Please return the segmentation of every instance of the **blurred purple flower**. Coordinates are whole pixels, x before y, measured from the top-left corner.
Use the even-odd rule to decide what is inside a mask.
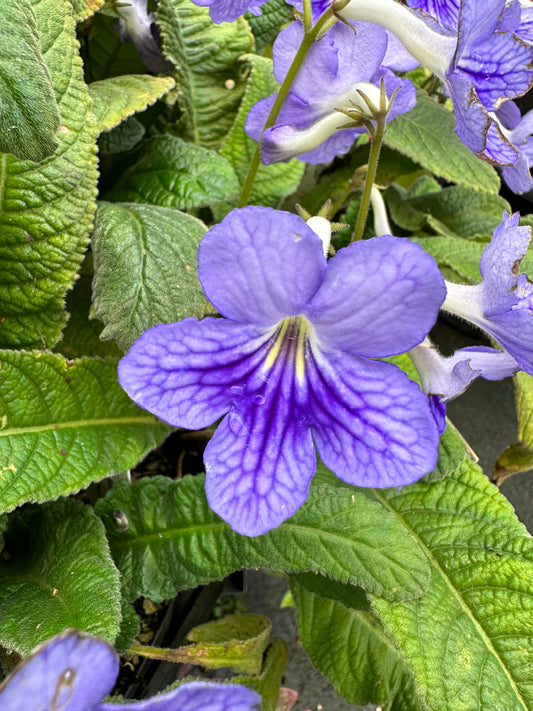
[[[19,711],[30,708],[45,711],[193,711],[259,711],[261,699],[255,692],[236,684],[218,684],[207,682],[190,682],[147,700],[120,704],[109,702],[102,703],[102,699],[111,692],[119,672],[119,657],[107,643],[79,631],[67,630],[34,650],[0,685],[0,708],[4,711]]]
[[[504,166],[502,173],[504,179],[509,188],[516,193],[523,193],[529,191],[533,185],[530,170],[533,160],[533,110],[531,110],[522,117],[518,107],[514,102],[508,101],[496,113],[501,131],[515,147],[519,152],[519,159],[513,166]]]
[[[123,41],[131,41],[138,51],[142,61],[150,71],[156,73],[169,71],[173,66],[162,54],[159,49],[159,36],[156,25],[156,18],[154,12],[148,13],[148,0],[117,0],[114,7],[120,18],[120,31]]]
[[[142,335],[119,364],[119,381],[134,401],[171,424],[190,429],[206,427],[227,413],[205,450],[206,488],[209,505],[237,531],[250,536],[264,533],[288,518],[304,503],[316,465],[314,442],[325,465],[344,481],[361,486],[391,487],[413,482],[434,468],[439,437],[424,395],[395,365],[372,359],[400,353],[421,342],[433,324],[445,294],[443,279],[433,259],[413,243],[388,235],[349,245],[327,263],[321,238],[298,216],[268,208],[254,206],[234,211],[206,234],[199,247],[199,275],[206,297],[225,318],[185,319],[178,323],[154,326]]]
[[[310,163],[324,163],[349,150],[357,136],[367,131],[364,127],[338,129],[349,121],[341,111],[353,108],[354,104],[367,113],[368,108],[359,91],[363,91],[375,104],[379,105],[379,86],[383,78],[388,98],[398,89],[388,117],[388,121],[413,107],[417,101],[413,84],[408,80],[398,78],[384,65],[388,44],[388,36],[384,28],[367,23],[355,23],[354,29],[340,23],[333,27],[312,46],[293,83],[275,124],[264,132],[261,145],[262,162],[267,164],[288,161],[296,156]],[[279,82],[283,81],[303,39],[304,31],[302,23],[294,22],[280,33],[273,46],[274,72]],[[250,137],[259,140],[276,95],[260,100],[251,108],[244,128]],[[398,58],[395,54],[390,61]]]
[[[511,166],[519,159],[519,152],[501,131],[498,123],[490,113],[499,109],[504,102],[526,92],[533,81],[533,46],[525,43],[515,34],[520,25],[520,8],[516,1],[507,6],[504,0],[462,0],[459,6],[458,27],[448,28],[423,12],[400,5],[396,0],[353,0],[338,13],[347,20],[361,20],[378,23],[395,33],[412,55],[437,75],[445,85],[454,105],[457,135],[472,151],[489,162]],[[444,10],[444,3],[436,1],[415,3],[441,14]],[[452,3],[449,14],[452,19],[456,3]]]
[[[483,281],[476,285],[460,285],[446,282],[447,296],[442,308],[475,324],[484,330],[502,346],[517,362],[520,368],[529,374],[533,374],[533,285],[524,274],[519,274],[520,264],[526,253],[531,237],[531,228],[526,226],[519,227],[519,213],[511,215],[504,213],[502,223],[495,229],[491,243],[484,250],[480,263],[480,269]]]
[[[215,23],[219,24],[223,22],[232,22],[245,13],[249,11],[257,15],[261,14],[260,7],[267,0],[192,0],[196,5],[209,8],[210,17]]]

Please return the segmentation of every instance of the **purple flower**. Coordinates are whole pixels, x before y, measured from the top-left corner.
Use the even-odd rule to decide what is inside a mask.
[[[387,120],[413,107],[416,101],[415,89],[410,81],[400,79],[383,66],[388,46],[388,35],[381,27],[367,23],[355,23],[355,30],[340,23],[333,27],[313,45],[294,81],[274,126],[264,131],[261,150],[262,160],[266,164],[290,160],[296,156],[310,163],[327,162],[350,149],[356,137],[367,130],[363,127],[339,129],[348,122],[342,111],[356,106],[368,114],[368,107],[358,90],[362,91],[379,107],[380,82],[383,78],[388,98],[398,89]],[[303,24],[295,21],[280,33],[273,46],[274,71],[278,81],[283,82],[304,35]],[[276,95],[255,103],[248,115],[245,130],[250,137],[259,140]]]
[[[246,12],[249,11],[256,15],[260,13],[260,7],[267,0],[192,0],[196,5],[210,8],[209,12],[211,18],[215,23],[219,24],[223,22],[231,22],[235,20]]]
[[[456,134],[474,152],[490,162],[511,165],[517,162],[519,153],[500,130],[499,124],[491,114],[506,101],[527,91],[533,80],[533,46],[525,44],[515,33],[520,25],[520,9],[517,3],[506,6],[505,0],[462,0],[459,6],[458,26],[451,29],[440,24],[428,15],[401,5],[395,0],[352,0],[339,14],[349,20],[364,20],[380,24],[396,34],[411,54],[440,78],[449,93],[453,103],[456,117]],[[415,3],[439,13],[443,13],[443,4],[437,1]],[[450,18],[456,5],[452,3]]]
[[[459,16],[460,0],[407,0],[407,4],[411,7],[420,9],[435,18],[441,24],[445,27],[456,31],[459,23]]]
[[[68,630],[35,649],[0,686],[0,708],[4,711],[20,711],[25,708],[40,709],[46,711],[172,711],[259,711],[261,698],[254,692],[236,684],[219,684],[204,682],[190,682],[147,700],[121,704],[101,701],[111,691],[119,672],[119,660],[117,655],[107,643],[79,631]]]
[[[501,131],[519,152],[518,162],[511,166],[504,166],[502,173],[504,179],[509,188],[516,193],[521,193],[529,191],[532,185],[532,180],[530,169],[533,159],[533,109],[522,117],[519,109],[514,102],[508,101],[496,113]]]
[[[508,215],[504,213],[502,222],[495,230],[491,242],[484,251],[480,263],[480,269],[483,279],[481,284],[473,285],[460,285],[446,282],[447,296],[442,308],[475,324],[484,330],[493,338],[516,360],[520,368],[529,374],[533,374],[533,285],[524,274],[519,274],[520,264],[526,252],[531,236],[531,227],[518,227],[519,214]]]
[[[153,12],[148,13],[148,0],[122,0],[115,5],[115,9],[120,18],[120,28],[122,39],[131,41],[137,49],[144,64],[151,72],[166,72],[173,66],[164,58],[159,49],[159,37],[155,23],[156,19]]]
[[[435,467],[438,434],[424,395],[395,365],[372,359],[403,352],[421,342],[434,322],[445,294],[443,280],[432,258],[411,242],[388,235],[351,244],[327,263],[321,240],[301,217],[269,208],[253,206],[232,212],[206,234],[199,247],[199,275],[206,297],[225,318],[185,319],[179,323],[158,325],[143,333],[119,364],[119,383],[137,403],[174,425],[191,429],[207,427],[227,413],[204,452],[208,504],[238,532],[251,536],[264,533],[291,516],[305,501],[316,466],[314,443],[325,465],[344,481],[361,486],[389,487],[413,482]]]

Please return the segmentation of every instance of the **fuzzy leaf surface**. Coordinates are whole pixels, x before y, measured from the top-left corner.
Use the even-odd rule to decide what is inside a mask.
[[[230,200],[235,203],[239,187],[236,175],[228,160],[214,151],[186,142],[175,136],[168,135],[150,139],[144,143],[139,152],[136,162],[128,169],[106,197],[114,202],[136,202],[180,209],[184,209],[211,205]]]
[[[8,511],[25,502],[41,502],[79,491],[90,483],[133,466],[151,449],[162,441],[171,428],[135,405],[121,389],[117,381],[115,360],[83,359],[69,362],[59,355],[37,352],[0,351],[0,512]]]
[[[96,13],[104,3],[104,0],[70,0],[73,8],[74,17],[77,23],[78,22],[84,21]]]
[[[207,228],[202,222],[191,216],[175,209],[150,205],[105,203],[99,203],[96,220],[93,247],[95,276],[93,284],[93,293],[96,316],[106,324],[100,338],[114,340],[121,349],[127,350],[144,331],[157,324],[179,321],[187,316],[203,317],[208,304],[197,277],[197,248]]]
[[[401,652],[415,680],[422,703],[430,711],[490,711],[501,708],[511,711],[525,711],[533,707],[533,666],[529,663],[533,652],[533,598],[531,594],[533,575],[533,540],[516,517],[510,504],[471,461],[465,460],[454,474],[436,483],[421,482],[396,490],[373,490],[366,493],[396,516],[406,529],[415,536],[424,549],[431,568],[431,583],[426,593],[415,601],[395,603],[371,596],[373,607],[388,635]]]
[[[30,0],[13,0],[0,5],[0,90],[0,152],[15,154],[21,160],[42,161],[54,152],[58,146],[56,135],[59,128],[59,112],[49,71],[41,50],[36,20]]]
[[[116,485],[104,500],[97,502],[97,512],[103,517],[108,533],[112,554],[123,576],[123,593],[131,601],[142,595],[156,601],[175,596],[177,591],[223,578],[232,571],[247,567],[260,567],[289,572],[320,571],[331,578],[353,583],[393,598],[417,596],[424,592],[428,563],[421,558],[416,542],[396,524],[395,519],[360,493],[328,485],[312,487],[308,501],[293,517],[265,535],[252,538],[237,534],[208,507],[203,488],[204,477],[196,476],[174,481],[159,477],[141,480],[131,486]],[[127,528],[117,526],[113,511],[122,511],[128,522]],[[381,533],[379,540],[374,533],[379,529]]]
[[[112,643],[118,633],[121,617],[119,576],[111,558],[103,526],[90,507],[71,499],[64,499],[40,507],[27,506],[9,516],[5,550],[10,555],[0,560],[0,643],[26,656],[34,646],[70,627],[89,632]]]
[[[83,78],[71,7],[67,0],[31,0],[44,57],[49,69],[60,111],[61,123],[58,134],[59,146],[54,154],[39,163],[23,161],[5,153],[0,156],[0,347],[36,348],[51,347],[57,342],[66,321],[64,303],[65,293],[73,284],[86,247],[95,205],[96,183],[96,127],[90,108],[90,100]]]
[[[246,118],[251,106],[261,99],[274,93],[280,87],[274,76],[271,60],[255,55],[246,55],[252,68],[240,108],[231,130],[223,142],[220,152],[232,165],[242,187],[258,143],[247,136],[244,130]],[[278,207],[283,198],[296,190],[303,174],[305,163],[295,159],[288,163],[265,165],[260,163],[249,199],[249,203]]]
[[[369,703],[384,705],[391,711],[423,711],[415,691],[413,680],[398,651],[386,636],[380,623],[368,609],[343,603],[338,598],[348,598],[349,590],[331,599],[326,580],[325,594],[309,588],[304,584],[311,576],[297,576],[290,584],[297,611],[298,635],[315,666],[329,679],[338,692],[350,702],[362,705]]]
[[[481,192],[498,193],[500,185],[500,181],[494,168],[474,155],[460,140],[454,132],[455,120],[453,113],[431,99],[424,92],[418,91],[417,104],[412,110],[395,118],[387,127],[385,142],[391,147],[406,155],[435,174],[447,180]]]
[[[187,0],[160,0],[157,10],[157,19],[162,39],[162,46],[165,54],[174,64],[181,116],[173,125],[173,129],[186,140],[210,148],[217,148],[230,129],[241,100],[245,83],[244,65],[241,56],[254,50],[254,39],[248,24],[243,17],[233,22],[216,25],[210,20],[208,7],[200,7]]]
[[[527,471],[533,468],[533,377],[521,371],[516,374],[514,381],[516,406],[518,421],[518,442],[507,447],[498,458],[492,477],[499,487],[508,477],[520,472]]]
[[[107,131],[116,126],[134,113],[142,111],[164,95],[173,88],[175,81],[170,77],[157,77],[145,74],[143,75],[125,75],[106,79],[89,84],[88,88],[89,94],[93,102],[93,111],[95,115],[99,132]]]

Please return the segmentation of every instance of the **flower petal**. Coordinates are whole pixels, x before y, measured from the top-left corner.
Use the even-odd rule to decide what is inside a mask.
[[[98,706],[94,711],[179,711],[221,711],[259,711],[261,699],[256,692],[237,684],[224,684],[194,681],[185,683],[170,691],[159,694],[151,699],[118,705],[114,703],[105,703]]]
[[[222,422],[205,450],[206,490],[209,505],[239,533],[251,536],[260,535],[277,526],[294,513],[306,500],[310,481],[316,469],[316,459],[306,413],[307,391],[304,379],[296,377],[297,363],[289,349],[284,349],[276,359],[271,369],[257,373],[255,378],[250,378],[242,394],[228,415]]]
[[[136,403],[173,425],[193,429],[197,429],[210,425],[228,411],[241,389],[241,383],[263,358],[262,347],[269,337],[269,333],[245,324],[234,323],[223,319],[207,318],[199,322],[191,317],[177,323],[157,325],[145,332],[133,345],[128,354],[121,359],[118,368],[119,381],[122,387]]]
[[[321,241],[299,216],[265,207],[252,206],[234,210],[219,224],[210,229],[200,244],[198,254],[198,268],[200,281],[207,297],[218,311],[230,319],[262,326],[272,326],[285,317],[299,314],[323,281],[326,265]]]
[[[19,711],[26,708],[54,709],[58,711],[92,711],[100,700],[110,692],[118,675],[119,665],[118,656],[108,644],[77,631],[70,630],[35,649],[32,653],[0,686],[0,708],[4,711]]]
[[[342,250],[328,263],[328,271],[321,287],[313,298],[308,310],[309,318],[316,330],[318,338],[322,344],[356,355],[378,357],[401,353],[421,342],[434,323],[446,293],[444,282],[434,260],[418,246],[404,239],[387,235],[357,242]]]
[[[416,383],[409,380],[405,374],[392,364],[360,358],[348,358],[339,354],[330,352],[317,359],[316,366],[307,368],[310,393],[310,415],[313,421],[312,434],[323,463],[342,480],[355,485],[367,487],[381,487],[398,486],[414,482],[433,469],[437,461],[438,438],[437,426],[425,396]]]

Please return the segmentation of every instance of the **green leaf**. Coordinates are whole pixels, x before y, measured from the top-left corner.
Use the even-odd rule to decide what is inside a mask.
[[[297,611],[298,635],[315,666],[329,679],[337,691],[351,703],[362,704],[373,703],[386,706],[391,711],[422,711],[422,707],[417,698],[412,678],[400,654],[385,634],[380,623],[368,609],[368,603],[362,609],[356,605],[345,604],[336,598],[329,598],[328,589],[321,593],[307,587],[303,576],[297,576],[295,580],[290,580]],[[348,590],[343,597],[348,597]]]
[[[386,144],[402,153],[437,175],[447,180],[481,192],[498,193],[500,185],[500,181],[494,168],[474,155],[460,140],[454,132],[455,120],[454,114],[441,105],[436,103],[423,92],[417,91],[417,104],[414,109],[398,116],[388,125],[385,140]]]
[[[132,116],[121,123],[113,129],[107,132],[100,134],[98,142],[99,151],[100,155],[104,156],[129,151],[135,148],[145,136],[146,130],[143,124],[134,116]]]
[[[66,320],[64,305],[65,293],[73,284],[86,247],[93,217],[96,188],[96,130],[90,108],[90,101],[83,78],[81,62],[78,56],[71,5],[65,0],[32,0],[40,38],[57,97],[61,116],[61,124],[58,135],[61,144],[54,155],[38,164],[26,162],[5,154],[0,156],[0,300],[2,304],[0,315],[0,347],[36,348],[50,347],[58,340]]]
[[[158,77],[147,75],[130,75],[109,78],[91,83],[88,87],[89,94],[93,102],[93,111],[95,115],[99,132],[107,131],[116,126],[134,113],[142,111],[171,90],[176,82],[170,77]]]
[[[203,490],[204,478],[197,476],[175,481],[160,477],[141,480],[132,486],[116,485],[106,498],[97,503],[97,512],[103,517],[108,533],[112,554],[123,575],[124,595],[130,601],[142,595],[156,601],[172,597],[180,590],[226,577],[230,572],[246,567],[261,567],[290,572],[319,571],[331,578],[360,585],[395,599],[419,595],[424,591],[428,564],[421,559],[416,542],[379,506],[368,501],[365,496],[353,490],[340,492],[337,487],[327,485],[312,487],[307,503],[289,520],[263,536],[251,538],[237,534],[209,508]],[[122,511],[128,522],[127,528],[117,526],[113,511]]]
[[[114,28],[117,22],[117,17],[108,17],[98,12],[91,22],[91,27],[86,43],[84,61],[89,79],[92,82],[122,75],[133,74],[143,74],[146,70],[138,52],[132,44],[122,41],[118,33]]]
[[[423,704],[430,711],[493,711],[497,709],[527,710],[533,708],[533,667],[530,662],[533,649],[533,639],[531,582],[533,578],[533,541],[515,515],[512,506],[487,479],[473,462],[465,460],[455,474],[435,483],[419,482],[398,490],[367,490],[367,494],[396,516],[406,530],[415,536],[424,550],[432,571],[430,587],[424,595],[415,601],[392,603],[377,597],[372,598],[373,608],[382,621],[386,632],[403,655],[414,678]]]
[[[137,407],[120,388],[116,375],[116,361],[91,359],[68,362],[58,355],[48,353],[0,351],[0,512],[8,511],[27,501],[40,502],[75,492],[95,481],[133,466],[151,449],[163,440],[170,430],[169,426]]]
[[[120,653],[126,652],[130,648],[141,629],[141,621],[133,606],[129,603],[122,601],[121,614],[122,614],[120,628],[114,643],[116,650]]]
[[[256,52],[260,54],[266,45],[272,44],[282,27],[288,23],[294,14],[293,8],[284,0],[269,0],[261,6],[261,14],[258,15],[248,12],[245,17],[249,24],[255,38]]]
[[[246,21],[242,17],[231,23],[214,24],[209,17],[209,8],[196,6],[188,0],[160,0],[157,10],[157,17],[164,53],[175,65],[181,116],[173,128],[178,134],[188,141],[211,148],[217,148],[231,127],[242,97],[245,79],[242,55],[252,51],[254,47],[253,36]]]
[[[453,473],[465,458],[467,450],[467,446],[462,436],[448,418],[446,421],[446,428],[440,437],[439,444],[437,465],[435,469],[423,477],[423,480],[429,482],[438,481]]]
[[[121,617],[119,576],[110,556],[103,526],[92,510],[78,501],[65,499],[41,507],[27,506],[9,517],[4,554],[0,564],[0,644],[25,656],[36,645],[70,627],[83,630],[113,643],[118,631]]]
[[[150,139],[144,143],[140,150],[135,164],[128,168],[116,185],[105,197],[116,202],[136,202],[181,209],[193,208],[236,199],[239,187],[236,175],[229,161],[214,151],[186,142],[179,138],[168,135]]]
[[[182,655],[187,655],[191,663],[200,663],[204,667],[210,669],[216,669],[228,666],[237,672],[247,674],[259,674],[262,666],[263,656],[269,641],[272,629],[270,621],[265,616],[254,614],[239,614],[225,617],[193,628],[187,635],[187,641],[195,643],[180,649]]]
[[[451,186],[438,191],[413,196],[411,191],[407,191],[394,184],[386,193],[386,200],[392,220],[403,229],[414,231],[421,231],[427,228],[467,238],[479,236],[489,237],[501,222],[503,211],[510,211],[509,203],[500,196],[486,193],[476,193],[461,186]]]
[[[96,13],[104,3],[104,0],[70,0],[73,8],[74,17],[77,23],[78,22],[84,21]]]
[[[499,486],[508,478],[514,474],[532,469],[533,465],[533,377],[521,371],[514,377],[515,394],[518,422],[518,442],[507,447],[498,458],[492,476],[493,480]]]
[[[283,677],[288,656],[288,651],[287,646],[283,640],[279,638],[274,638],[267,652],[265,660],[260,674],[256,676],[251,676],[233,677],[232,682],[244,685],[260,694],[262,698],[262,711],[276,711],[280,687]]]
[[[246,55],[252,67],[245,93],[233,127],[223,143],[220,152],[232,165],[242,186],[246,177],[250,163],[257,147],[257,142],[247,136],[244,130],[246,118],[252,105],[261,99],[274,93],[280,87],[274,77],[271,60],[255,55]],[[287,195],[295,191],[303,174],[305,163],[295,159],[286,164],[260,165],[250,195],[249,203],[278,207],[281,200]]]
[[[410,240],[421,245],[425,251],[433,256],[441,270],[445,271],[445,276],[448,280],[461,283],[475,284],[481,281],[479,266],[481,256],[489,241],[468,240],[452,236],[442,236],[420,237],[412,236]]]
[[[0,151],[14,154],[17,158],[34,161],[42,161],[58,148],[56,136],[60,123],[59,112],[49,71],[42,54],[36,21],[30,0],[11,0],[0,5],[0,108]]]
[[[187,316],[203,317],[208,304],[198,280],[196,256],[198,245],[206,230],[202,222],[176,209],[137,204],[100,203],[98,208],[93,243],[95,276],[93,284],[95,313],[106,324],[100,338],[114,340],[125,351],[145,330],[156,324],[179,321]]]

